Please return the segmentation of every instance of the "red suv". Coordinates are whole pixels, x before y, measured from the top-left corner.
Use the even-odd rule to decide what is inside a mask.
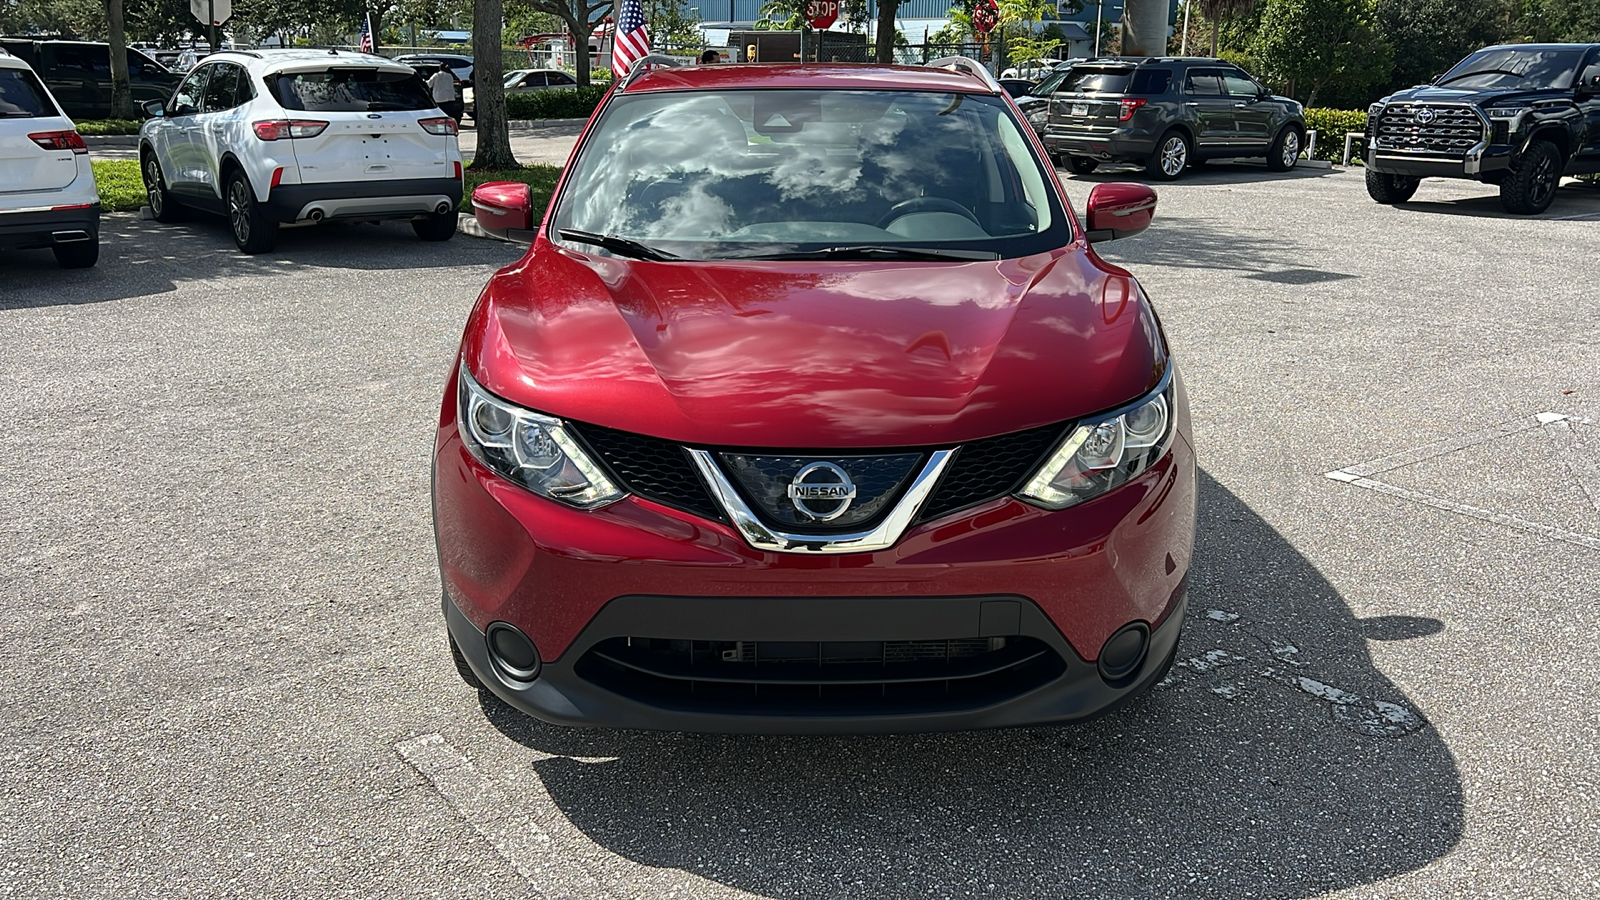
[[[611,90],[580,140],[543,222],[535,224],[526,185],[491,183],[473,195],[480,223],[532,245],[523,259],[493,275],[471,314],[443,402],[434,455],[434,517],[451,645],[463,677],[544,722],[693,731],[847,732],[931,730],[1054,722],[1094,715],[1163,679],[1177,648],[1195,525],[1196,482],[1185,393],[1155,312],[1133,276],[1097,257],[1090,244],[1147,228],[1157,199],[1145,185],[1101,184],[1089,197],[1085,228],[1074,217],[1040,143],[1000,86],[974,65],[947,68],[762,65],[643,69]]]

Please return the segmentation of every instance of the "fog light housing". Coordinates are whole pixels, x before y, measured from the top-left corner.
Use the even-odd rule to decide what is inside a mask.
[[[485,637],[489,657],[499,675],[514,686],[522,686],[535,680],[538,676],[541,664],[537,650],[532,641],[516,627],[506,622],[494,622],[487,629]]]
[[[1103,680],[1113,686],[1123,686],[1140,670],[1147,654],[1149,639],[1149,627],[1141,622],[1135,622],[1122,627],[1106,641],[1099,654],[1098,667]]]

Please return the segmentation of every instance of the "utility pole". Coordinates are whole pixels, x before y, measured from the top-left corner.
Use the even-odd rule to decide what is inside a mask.
[[[1190,12],[1193,0],[1187,0],[1184,4],[1184,16],[1182,42],[1181,41],[1180,55],[1187,56],[1187,45],[1189,33]]]
[[[1101,22],[1101,17],[1103,4],[1101,0],[1097,0],[1096,28],[1094,37],[1093,56],[1100,57],[1100,40],[1102,27]]]

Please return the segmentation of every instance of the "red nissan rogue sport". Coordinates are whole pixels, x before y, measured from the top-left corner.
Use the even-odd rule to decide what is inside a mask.
[[[945,67],[744,65],[690,68],[642,67],[612,90],[582,136],[542,223],[534,221],[527,186],[497,182],[474,193],[480,223],[532,245],[524,258],[493,275],[471,314],[445,394],[433,458],[433,507],[448,634],[463,678],[550,723],[715,732],[920,731],[1066,721],[1106,710],[1162,680],[1177,649],[1195,526],[1196,480],[1185,393],[1155,312],[1133,276],[1097,257],[1090,244],[1147,228],[1157,199],[1144,185],[1099,184],[1078,223],[1034,133],[1002,90],[975,65]]]

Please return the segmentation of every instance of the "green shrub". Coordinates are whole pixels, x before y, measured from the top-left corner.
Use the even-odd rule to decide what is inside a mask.
[[[136,211],[147,202],[138,160],[100,160],[92,162],[92,166],[103,212],[123,212]]]
[[[511,120],[562,119],[571,118],[586,119],[591,115],[608,89],[608,85],[591,85],[570,90],[547,90],[507,95],[507,117]]]
[[[142,122],[138,120],[91,120],[75,122],[76,128],[81,135],[90,136],[125,135],[138,135]]]
[[[1352,132],[1364,132],[1366,125],[1366,112],[1358,110],[1341,110],[1321,108],[1305,109],[1307,128],[1318,132],[1315,158],[1339,162],[1342,156],[1346,134]]]

